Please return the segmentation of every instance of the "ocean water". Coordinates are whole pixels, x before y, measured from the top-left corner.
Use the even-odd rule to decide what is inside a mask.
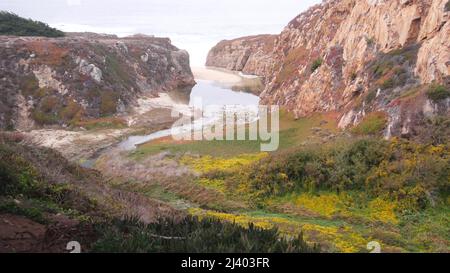
[[[87,31],[125,36],[140,33],[170,38],[173,44],[180,48],[188,50],[191,56],[191,65],[195,67],[203,66],[210,48],[223,39],[231,39],[247,35],[280,33],[290,20],[310,6],[322,2],[318,0],[281,0],[277,1],[269,0],[41,0],[37,1],[25,0],[0,0],[0,9],[16,13],[21,16],[43,21],[64,31]]]

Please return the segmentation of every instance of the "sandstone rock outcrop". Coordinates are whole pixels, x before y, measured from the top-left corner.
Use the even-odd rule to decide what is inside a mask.
[[[252,36],[235,39],[230,41],[226,40],[222,41],[209,51],[206,64],[207,66],[224,68],[230,70],[241,71],[247,74],[251,74],[260,76],[264,76],[269,73],[272,63],[271,53],[273,51],[276,35],[260,35],[256,36]]]
[[[70,33],[64,38],[12,37],[0,36],[0,92],[0,128],[28,129],[35,124],[66,124],[75,118],[96,118],[124,111],[142,94],[155,94],[180,87],[193,86],[195,82],[190,67],[188,53],[173,46],[168,38],[157,38],[140,35],[120,39],[114,36],[89,33]]]
[[[432,103],[426,97],[426,84],[439,83],[449,89],[450,69],[450,16],[448,0],[327,0],[294,18],[276,39],[272,50],[267,49],[268,54],[252,61],[256,64],[260,62],[267,86],[261,96],[263,103],[281,105],[293,112],[299,117],[308,115],[314,112],[338,111],[342,113],[341,128],[357,124],[371,111],[383,111],[388,113],[390,129],[386,129],[387,136],[410,132],[407,128],[417,116],[425,116],[422,105]],[[217,60],[226,61],[232,56],[241,54],[242,49],[238,48],[233,51],[235,41],[221,43],[222,54],[211,54],[208,63],[215,64]],[[435,108],[441,110],[435,114],[449,115],[448,100],[443,99]],[[246,40],[234,40],[251,48],[252,39]],[[408,103],[406,97],[423,104]],[[220,62],[220,67],[227,67],[227,62]],[[231,65],[232,70],[241,68]]]

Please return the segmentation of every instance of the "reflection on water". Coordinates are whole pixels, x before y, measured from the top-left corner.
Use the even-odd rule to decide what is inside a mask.
[[[237,92],[227,87],[223,87],[219,85],[212,81],[198,80],[197,86],[194,86],[190,95],[190,106],[194,106],[193,104],[195,100],[199,98],[203,103],[203,107],[211,105],[220,106],[230,105],[253,106],[257,106],[259,103],[259,97],[245,92]]]
[[[173,101],[177,104],[180,104],[189,105],[189,104],[191,97],[191,93],[193,88],[189,87],[184,87],[186,88],[180,88],[175,90],[169,91],[167,93],[172,100]]]
[[[258,78],[246,79],[244,78],[241,84],[230,86],[221,85],[213,81],[203,80],[196,80],[197,84],[193,87],[180,88],[167,92],[170,98],[177,104],[181,104],[193,106],[195,98],[203,100],[203,106],[214,105],[242,105],[244,106],[259,105],[259,97],[254,94],[261,92],[262,81]]]
[[[182,89],[168,92],[168,94],[174,102],[188,105],[196,109],[201,108],[204,110],[208,108],[213,109],[213,111],[219,111],[225,107],[234,106],[233,109],[239,109],[243,111],[256,111],[260,101],[259,97],[249,93],[233,91],[231,88],[221,86],[212,81],[201,80],[197,80],[197,85],[190,90]],[[159,138],[170,136],[172,133],[172,129],[167,129],[143,136],[132,136],[119,144],[120,149],[131,150],[136,148],[136,146]],[[201,129],[203,125],[213,122],[216,117],[211,117],[211,113],[205,113],[208,117],[194,123],[194,129]],[[176,131],[181,133],[185,131],[185,128],[179,127]],[[202,105],[198,105],[200,101]]]

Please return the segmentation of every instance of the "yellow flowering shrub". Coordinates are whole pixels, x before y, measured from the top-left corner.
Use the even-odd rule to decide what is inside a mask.
[[[209,189],[213,189],[219,192],[224,193],[225,193],[225,187],[224,180],[218,179],[214,179],[202,178],[198,180],[198,183],[202,186]]]
[[[193,215],[199,217],[200,219],[210,217],[238,224],[244,227],[248,227],[249,223],[253,223],[257,227],[265,229],[269,229],[277,227],[281,234],[287,236],[296,236],[298,233],[303,232],[307,240],[311,243],[329,244],[339,252],[350,253],[359,251],[365,248],[366,245],[369,240],[357,233],[349,226],[342,227],[332,226],[324,226],[316,224],[304,223],[298,221],[280,217],[268,216],[255,216],[240,214],[233,214],[201,209],[199,208],[192,208],[187,211]]]
[[[204,156],[196,158],[191,156],[187,156],[182,157],[181,162],[183,164],[192,167],[196,171],[202,173],[206,173],[214,171],[231,171],[244,166],[247,166],[264,158],[269,155],[266,153],[260,153],[256,154],[245,154],[234,157],[229,158],[225,158],[208,156]]]
[[[381,199],[382,198],[377,198],[369,202],[369,214],[371,219],[386,223],[390,223],[397,224],[398,220],[396,214],[395,215],[395,210],[397,206],[395,203]]]
[[[354,232],[351,228],[347,226],[342,228],[334,227],[330,227],[322,226],[314,224],[306,224],[302,226],[302,228],[306,235],[313,233],[322,240],[327,242],[331,242],[334,246],[339,252],[348,253],[354,253],[364,249],[369,239],[366,239],[359,234]]]
[[[339,211],[339,207],[341,204],[339,197],[335,194],[324,194],[319,196],[315,196],[310,194],[302,194],[296,199],[295,204],[297,205],[319,214],[323,216],[330,217],[334,215],[335,213]]]
[[[253,223],[257,227],[266,229],[270,229],[274,227],[274,224],[267,219],[261,218],[251,217],[244,215],[236,215],[232,214],[213,211],[209,210],[205,210],[197,208],[192,208],[187,211],[191,214],[200,218],[201,219],[205,217],[211,217],[230,222],[235,223],[244,227],[248,227],[249,223]]]

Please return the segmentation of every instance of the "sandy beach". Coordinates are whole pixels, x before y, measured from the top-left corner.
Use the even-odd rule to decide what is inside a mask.
[[[243,78],[236,73],[220,70],[221,69],[202,67],[193,67],[192,69],[195,79],[200,80],[208,80],[217,82],[223,84],[235,85],[241,83],[243,79]]]
[[[246,75],[240,72],[236,72],[218,68],[208,67],[192,67],[192,71],[196,80],[205,80],[212,81],[226,88],[229,88],[235,91],[242,91],[259,95],[263,91],[264,87],[263,81],[261,77],[256,76],[252,75]]]

